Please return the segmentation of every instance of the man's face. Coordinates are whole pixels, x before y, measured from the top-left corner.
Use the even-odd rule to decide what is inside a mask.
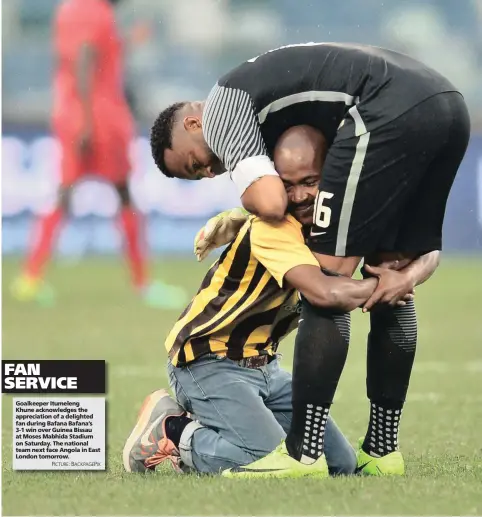
[[[284,133],[279,140],[275,149],[274,156],[275,167],[285,187],[288,198],[288,213],[292,214],[303,226],[311,226],[313,218],[314,206],[318,190],[323,165],[326,153],[325,141],[321,133],[307,126],[295,126]]]
[[[291,214],[304,226],[311,226],[313,219],[314,204],[318,193],[318,188],[320,180],[320,173],[314,169],[293,169],[289,171],[283,171],[280,175],[285,187],[288,197],[288,206],[287,211]]]
[[[165,151],[165,160],[168,170],[176,177],[189,180],[199,180],[206,177],[212,178],[225,172],[225,168],[208,146],[204,138],[202,130],[202,124],[200,118],[193,116],[188,116],[176,122],[172,134],[172,148]]]
[[[321,171],[325,158],[326,150],[324,142],[312,128],[292,127],[280,140],[275,150],[275,166],[288,194],[288,212],[292,215],[304,226],[310,226],[313,222],[313,213],[321,175]]]

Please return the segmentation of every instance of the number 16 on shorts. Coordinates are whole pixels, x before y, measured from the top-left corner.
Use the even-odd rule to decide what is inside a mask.
[[[326,202],[327,201],[333,198],[334,194],[329,192],[320,191],[317,196],[315,204],[313,219],[313,224],[316,228],[315,229],[321,228],[325,229],[329,227],[331,220],[331,216],[332,212],[331,209]],[[323,235],[327,232],[318,232],[311,230],[311,236]]]

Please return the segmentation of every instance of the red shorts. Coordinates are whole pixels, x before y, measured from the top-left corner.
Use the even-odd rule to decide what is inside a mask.
[[[123,116],[117,116],[112,113],[107,113],[97,117],[97,122],[94,122],[93,139],[89,155],[83,156],[79,153],[78,142],[80,131],[79,120],[72,120],[54,123],[54,132],[61,146],[61,184],[68,187],[79,181],[83,177],[92,175],[114,184],[121,184],[127,181],[131,168],[129,148],[133,137],[133,126],[130,120]]]

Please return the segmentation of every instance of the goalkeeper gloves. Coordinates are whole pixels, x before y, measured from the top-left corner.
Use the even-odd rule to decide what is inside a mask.
[[[229,243],[235,238],[241,228],[247,220],[250,214],[242,208],[235,208],[223,212],[209,219],[205,226],[198,232],[194,240],[194,253],[200,262],[213,250]]]

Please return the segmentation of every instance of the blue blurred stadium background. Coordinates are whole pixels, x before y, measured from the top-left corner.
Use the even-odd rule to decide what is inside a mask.
[[[127,56],[126,88],[138,122],[138,138],[131,144],[135,167],[132,178],[133,193],[140,209],[148,215],[148,238],[152,251],[159,253],[190,253],[195,232],[207,217],[221,210],[238,204],[239,200],[229,180],[223,177],[194,184],[165,178],[157,172],[151,158],[146,137],[151,123],[159,110],[176,100],[204,98],[219,75],[243,60],[280,45],[308,41],[351,41],[383,46],[407,52],[442,72],[461,88],[470,107],[473,129],[471,143],[450,199],[445,229],[445,241],[447,250],[468,253],[482,253],[482,0],[346,0],[339,2],[319,0],[125,0],[118,6],[119,24],[126,32],[138,22],[150,25],[150,39],[129,49]],[[55,200],[58,171],[59,149],[49,133],[50,108],[52,99],[51,80],[54,63],[51,38],[52,17],[59,0],[9,0],[2,3],[3,59],[2,213],[4,254],[19,254],[25,251],[33,214],[48,210]],[[110,254],[119,251],[121,239],[112,221],[118,203],[109,186],[88,181],[77,188],[74,198],[74,219],[63,229],[58,251],[65,256],[82,256],[87,253]]]

